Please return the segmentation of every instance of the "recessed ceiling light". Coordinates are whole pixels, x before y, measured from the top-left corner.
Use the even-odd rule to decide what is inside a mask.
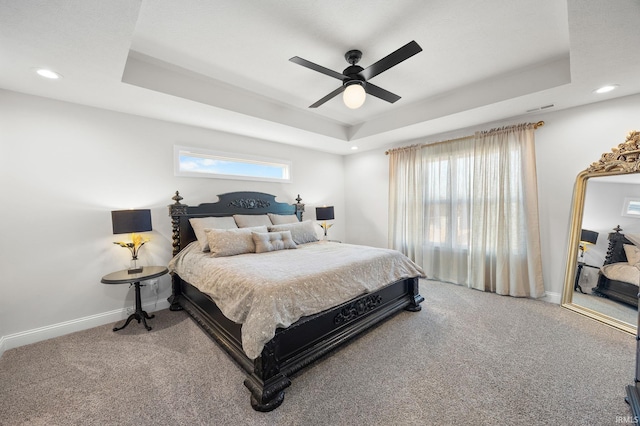
[[[358,148],[358,146],[353,146],[352,145],[351,150],[357,150]]]
[[[611,91],[617,88],[620,85],[614,84],[610,85],[606,85],[594,90],[595,93],[600,94],[606,93]]]
[[[62,76],[60,74],[48,69],[40,68],[41,69],[36,69],[36,73],[41,76],[45,78],[52,79],[60,79]]]

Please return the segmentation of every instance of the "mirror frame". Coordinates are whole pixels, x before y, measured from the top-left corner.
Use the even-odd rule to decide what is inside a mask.
[[[640,131],[631,131],[624,142],[615,147],[609,153],[603,153],[600,159],[578,174],[574,188],[567,259],[565,277],[561,306],[635,335],[638,327],[599,312],[573,303],[574,284],[578,257],[578,248],[582,224],[587,182],[590,178],[640,173]]]

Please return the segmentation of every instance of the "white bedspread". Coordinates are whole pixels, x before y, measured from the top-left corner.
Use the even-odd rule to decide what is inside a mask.
[[[170,261],[169,270],[211,297],[226,317],[242,325],[242,345],[247,356],[252,360],[259,356],[265,343],[272,339],[277,327],[287,327],[302,317],[320,312],[404,278],[425,276],[423,270],[399,251],[323,241],[301,245],[296,249],[256,254],[252,253],[214,259],[207,253],[201,252],[197,242],[189,245]]]
[[[601,269],[602,273],[608,278],[614,280],[625,282],[637,285],[639,285],[640,275],[640,265],[630,264],[626,262],[619,262],[621,263],[616,263],[604,265]]]

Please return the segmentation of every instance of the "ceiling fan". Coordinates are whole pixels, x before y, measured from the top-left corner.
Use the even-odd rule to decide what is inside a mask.
[[[345,53],[345,58],[350,65],[341,73],[334,71],[296,56],[291,58],[290,61],[342,81],[341,86],[310,106],[308,108],[316,108],[344,91],[343,99],[347,107],[354,109],[359,108],[365,101],[366,93],[391,103],[396,102],[401,97],[368,82],[368,80],[422,51],[422,48],[414,41],[412,41],[366,68],[356,65],[362,57],[362,52],[358,50],[351,50]]]

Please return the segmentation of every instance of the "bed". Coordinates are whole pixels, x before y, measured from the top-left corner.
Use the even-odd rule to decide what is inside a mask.
[[[603,266],[600,270],[598,281],[592,292],[597,295],[628,304],[637,307],[640,276],[640,269],[636,266],[640,260],[640,249],[629,239],[622,232],[621,228],[618,226],[613,230],[616,231],[608,234],[609,245]]]
[[[274,195],[257,192],[237,192],[218,195],[218,201],[191,206],[182,203],[177,191],[169,208],[172,225],[173,258],[169,265],[172,278],[172,294],[169,299],[171,310],[185,310],[246,372],[245,386],[249,389],[251,406],[258,411],[272,411],[283,402],[285,389],[291,385],[291,376],[329,352],[402,310],[418,312],[424,299],[419,293],[419,279],[425,275],[418,266],[395,257],[400,252],[324,241],[312,241],[296,245],[295,250],[274,250],[263,253],[241,253],[235,256],[210,257],[219,254],[218,235],[231,235],[235,230],[207,230],[212,252],[203,257],[196,234],[201,234],[197,219],[226,221],[231,217],[260,221],[268,214],[272,220],[286,218],[286,224],[279,225],[284,231],[267,233],[278,238],[300,237],[299,229],[307,229],[311,222],[303,220],[304,206],[299,195],[295,204],[277,202]],[[313,265],[324,265],[334,279],[318,278],[328,289],[299,305],[289,306],[273,320],[260,313],[263,305],[284,305],[296,298],[268,292],[290,288],[295,293],[308,293],[313,286],[312,275],[300,278],[298,285],[267,281],[266,270],[295,281],[303,268],[311,274],[319,268]],[[344,265],[328,268],[342,257],[368,257],[368,250],[377,259],[374,264],[360,266],[359,273],[345,273]],[[350,277],[363,286],[355,296],[315,313],[339,293],[344,297],[356,290],[336,285]],[[205,261],[209,276],[218,279],[217,284],[204,287],[204,281],[193,272],[204,268]],[[388,281],[369,285],[369,272],[381,267],[380,272]],[[243,295],[241,301],[228,304],[229,299],[221,289],[228,287]],[[262,228],[251,233],[258,252],[265,236]],[[264,278],[250,273],[256,268],[243,262],[263,262]],[[263,342],[249,341],[249,325],[259,327],[257,334]],[[229,285],[229,280],[222,273],[223,265],[234,268],[234,282]],[[276,257],[297,256],[286,263],[276,263]],[[265,322],[280,325],[270,331]],[[255,290],[247,287],[255,276]],[[282,274],[285,267],[289,268],[291,277]],[[389,260],[381,252],[394,252]],[[273,261],[273,267],[264,267],[264,263]],[[304,263],[316,256],[318,262]],[[248,298],[259,303],[248,305]],[[394,262],[390,268],[386,262]]]

